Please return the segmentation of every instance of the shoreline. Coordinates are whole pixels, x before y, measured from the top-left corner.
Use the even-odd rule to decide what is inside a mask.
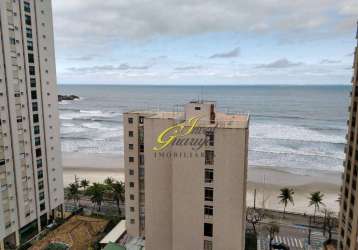
[[[327,207],[334,212],[339,212],[339,205],[337,201],[341,183],[341,172],[337,171],[326,171],[312,170],[307,174],[292,173],[282,168],[276,168],[261,166],[249,166],[248,170],[247,193],[247,206],[253,206],[254,202],[254,191],[256,188],[256,206],[278,210],[284,209],[279,202],[277,197],[282,187],[291,187],[295,190],[294,198],[295,206],[289,204],[286,210],[292,212],[313,213],[314,207],[308,207],[308,197],[311,192],[320,191],[325,194],[323,201]],[[64,185],[66,186],[75,180],[75,176],[80,179],[85,178],[90,180],[90,182],[103,182],[108,176],[120,181],[124,181],[124,163],[121,155],[107,154],[64,153],[63,154]]]

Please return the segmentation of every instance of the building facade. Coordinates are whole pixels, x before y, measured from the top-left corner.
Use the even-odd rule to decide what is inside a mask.
[[[349,118],[347,122],[348,127],[347,140],[347,145],[345,149],[346,157],[344,164],[345,169],[342,177],[343,181],[341,189],[341,204],[339,218],[339,231],[340,239],[338,245],[338,249],[345,250],[353,250],[358,249],[358,204],[354,199],[358,199],[357,186],[358,156],[358,122],[357,118],[358,116],[357,112],[358,98],[358,47],[355,47],[354,62],[353,67],[354,71],[352,80],[351,103],[349,109]],[[358,39],[358,29],[356,38]]]
[[[0,57],[0,249],[12,248],[28,241],[52,221],[61,209],[64,200],[60,140],[56,74],[51,0],[0,0],[0,38],[1,42]]]
[[[124,114],[124,129],[126,185],[126,213],[127,231],[130,236],[137,237],[145,237],[145,247],[149,250],[175,250],[222,249],[231,250],[244,249],[246,200],[247,158],[248,151],[249,121],[248,115],[228,115],[216,111],[216,106],[214,102],[195,101],[184,105],[184,112],[130,112]]]

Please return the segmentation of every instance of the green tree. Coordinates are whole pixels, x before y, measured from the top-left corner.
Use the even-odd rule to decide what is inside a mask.
[[[269,241],[269,249],[272,250],[272,243],[275,236],[276,235],[278,234],[280,230],[279,225],[275,222],[271,221],[273,222],[268,223],[266,227],[265,228],[269,235],[270,240]]]
[[[83,191],[86,191],[86,188],[89,186],[90,182],[88,179],[82,179],[80,183],[80,185],[83,189]]]
[[[309,199],[309,206],[310,206],[314,205],[315,209],[314,210],[314,222],[316,222],[315,219],[316,213],[319,209],[321,205],[324,205],[323,200],[324,194],[319,191],[318,191],[311,193]]]
[[[67,187],[67,191],[66,198],[69,200],[73,200],[76,205],[78,205],[78,200],[79,202],[80,196],[79,186],[76,182],[74,183],[69,184],[68,189]]]
[[[278,198],[280,199],[280,203],[282,203],[284,207],[283,217],[285,217],[286,209],[287,206],[289,202],[293,204],[294,206],[294,202],[293,195],[294,197],[294,192],[292,188],[287,188],[287,187],[280,189],[281,192]]]
[[[115,181],[113,178],[109,177],[107,177],[104,181],[104,183],[110,187]]]
[[[120,204],[121,202],[123,203],[125,199],[125,186],[123,182],[115,181],[111,186],[110,192],[111,194],[112,199],[115,201],[118,209],[119,216],[121,216]]]
[[[98,183],[94,183],[89,187],[87,188],[86,193],[90,198],[92,203],[96,204],[98,207],[98,211],[101,211],[101,207],[104,200],[104,195],[107,189],[107,187],[103,184]]]

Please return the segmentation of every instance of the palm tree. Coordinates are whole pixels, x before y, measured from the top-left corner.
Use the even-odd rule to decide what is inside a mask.
[[[87,179],[82,179],[80,183],[80,185],[83,189],[84,192],[89,185],[90,183],[91,182]]]
[[[86,194],[91,197],[90,198],[92,203],[97,204],[98,208],[98,211],[101,211],[101,206],[104,199],[104,194],[106,190],[106,186],[103,184],[97,183],[93,183],[92,186],[88,187],[86,191]]]
[[[276,234],[277,235],[279,233],[280,229],[277,223],[275,222],[271,222],[269,223],[268,223],[265,229],[266,229],[266,230],[269,234],[270,241],[269,242],[269,249],[272,250],[272,242]]]
[[[324,203],[322,202],[324,195],[324,194],[319,191],[318,191],[311,193],[309,199],[309,206],[310,206],[314,205],[315,209],[314,210],[314,221],[315,223],[315,219],[316,211],[319,209],[320,205],[324,205]]]
[[[121,216],[120,203],[125,201],[125,186],[123,182],[116,181],[111,185],[111,189],[110,192],[113,199],[116,203],[118,210],[119,216]]]
[[[77,206],[78,204],[78,202],[80,198],[80,193],[78,184],[75,182],[76,183],[71,183],[67,189],[67,193],[66,197],[69,201],[70,200],[72,199]]]
[[[279,196],[277,197],[280,199],[280,203],[282,203],[284,207],[283,217],[285,217],[286,208],[289,202],[293,204],[294,206],[294,199],[293,201],[294,192],[292,188],[286,188],[288,187],[280,189],[281,192]]]
[[[111,186],[115,181],[113,178],[109,177],[107,177],[104,181],[105,184],[109,186]]]

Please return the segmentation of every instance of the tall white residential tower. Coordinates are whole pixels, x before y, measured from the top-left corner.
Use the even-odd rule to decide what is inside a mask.
[[[0,249],[14,247],[24,243],[34,236],[53,220],[59,210],[61,212],[64,199],[60,141],[56,75],[51,0],[0,0],[0,38],[1,42],[0,53]]]

